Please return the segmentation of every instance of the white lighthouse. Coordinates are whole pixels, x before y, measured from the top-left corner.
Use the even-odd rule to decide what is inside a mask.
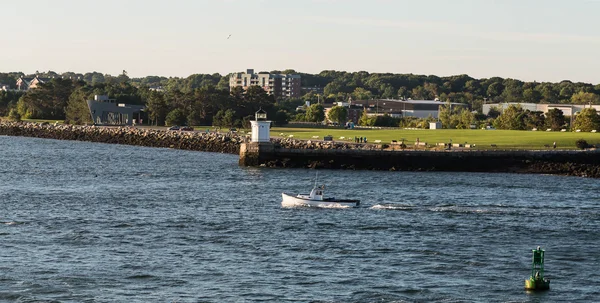
[[[270,142],[270,129],[271,121],[268,121],[266,112],[260,108],[255,114],[255,120],[251,121],[251,142]]]

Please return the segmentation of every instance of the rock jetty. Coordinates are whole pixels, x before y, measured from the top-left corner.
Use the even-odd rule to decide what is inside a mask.
[[[345,142],[300,140],[289,138],[274,138],[269,152],[262,154],[257,165],[268,167],[371,170],[412,171],[450,171],[552,174],[600,178],[600,150],[576,151],[412,151],[401,151],[385,150],[384,146],[373,144],[358,144]],[[190,150],[196,151],[240,154],[240,146],[249,140],[245,134],[189,131],[170,131],[148,128],[85,126],[40,123],[0,122],[0,135],[83,141],[104,143]]]
[[[240,143],[246,138],[233,133],[200,132],[184,131],[169,131],[146,128],[122,127],[109,127],[50,124],[42,123],[2,122],[0,126],[0,135],[42,138],[61,140],[70,140],[129,145],[189,150],[211,152],[238,154]]]

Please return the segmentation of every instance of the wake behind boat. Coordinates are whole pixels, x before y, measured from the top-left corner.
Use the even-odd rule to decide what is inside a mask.
[[[334,208],[341,208],[358,207],[360,204],[360,200],[342,199],[335,199],[334,197],[328,198],[324,198],[324,185],[318,186],[315,185],[311,191],[309,195],[303,194],[299,194],[295,196],[290,194],[282,193],[282,207],[295,207],[306,206],[311,207]]]

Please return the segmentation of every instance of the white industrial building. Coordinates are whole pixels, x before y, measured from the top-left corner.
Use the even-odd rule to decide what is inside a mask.
[[[582,111],[585,108],[593,108],[600,112],[600,105],[576,104],[547,104],[525,103],[495,103],[493,104],[484,104],[482,110],[483,114],[487,115],[492,108],[496,108],[501,111],[507,108],[511,105],[520,105],[524,110],[535,111],[543,112],[545,114],[552,109],[558,109],[562,111],[564,116],[572,116],[572,115]]]

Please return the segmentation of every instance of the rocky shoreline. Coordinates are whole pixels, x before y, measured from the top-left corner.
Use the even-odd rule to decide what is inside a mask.
[[[241,143],[247,140],[246,136],[238,133],[228,133],[189,131],[171,131],[148,128],[123,127],[87,126],[78,125],[18,122],[0,122],[0,135],[42,138],[61,140],[70,140],[152,147],[181,149],[197,151],[239,154],[239,148]],[[347,143],[328,141],[306,141],[288,138],[275,138],[271,140],[277,148],[306,149],[374,149],[373,145]]]
[[[259,165],[266,167],[368,170],[409,171],[448,171],[553,174],[596,178],[600,178],[600,153],[596,151],[480,151],[458,152],[412,151],[387,151],[376,145],[326,141],[306,141],[289,138],[274,138],[272,152],[267,153]],[[148,128],[83,126],[40,123],[8,122],[0,122],[0,135],[42,138],[61,140],[70,140],[152,147],[235,154],[239,154],[241,144],[248,141],[246,135],[233,133],[170,131]]]
[[[1,122],[0,127],[0,135],[30,137],[63,140],[70,140],[129,145],[164,148],[169,148],[198,151],[238,154],[240,144],[245,138],[233,133],[228,134],[209,132],[168,131],[145,128],[123,127],[109,127],[66,125],[60,125],[31,123]]]

